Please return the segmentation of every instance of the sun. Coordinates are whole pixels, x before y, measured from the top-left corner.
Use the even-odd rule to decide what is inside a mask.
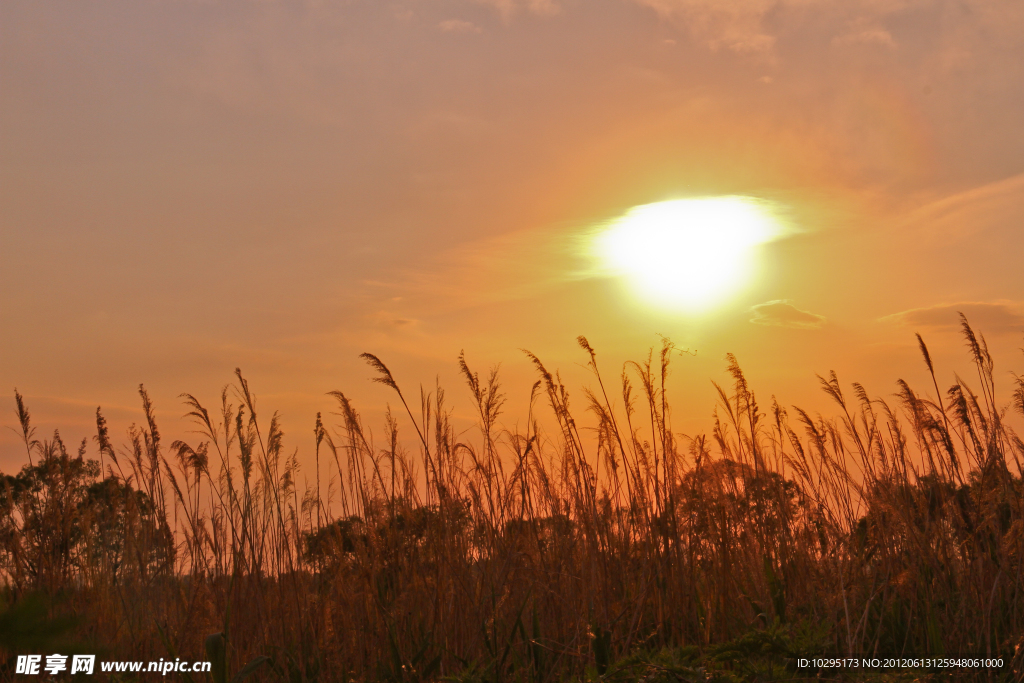
[[[634,207],[618,219],[613,220],[596,236],[595,243],[599,256],[613,272],[627,276],[642,292],[644,298],[656,303],[695,310],[709,308],[747,283],[755,268],[755,247],[776,238],[783,230],[771,204],[763,200],[738,195],[665,201]]]

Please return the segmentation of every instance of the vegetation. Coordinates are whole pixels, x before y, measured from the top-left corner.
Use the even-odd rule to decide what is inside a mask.
[[[21,395],[15,394],[28,465],[0,481],[0,564],[7,603],[20,610],[45,596],[53,628],[124,660],[207,659],[214,662],[213,680],[362,681],[409,683],[430,680],[542,683],[582,678],[613,681],[794,680],[835,674],[795,668],[796,656],[1000,654],[1007,666],[980,679],[1016,680],[1022,668],[1024,562],[1024,445],[1005,422],[1008,409],[1024,413],[1024,377],[1009,408],[996,406],[993,366],[986,344],[963,320],[963,331],[977,371],[977,385],[961,380],[941,393],[927,348],[919,342],[936,393],[929,399],[900,380],[895,400],[871,399],[857,383],[848,394],[834,374],[820,382],[839,410],[831,420],[772,404],[763,412],[734,357],[729,357],[730,388],[720,387],[711,438],[675,435],[666,390],[673,345],[625,367],[615,385],[605,383],[588,340],[579,338],[595,380],[583,394],[594,428],[579,426],[559,376],[530,354],[539,376],[522,430],[500,426],[504,400],[496,370],[482,378],[460,357],[460,366],[479,416],[472,442],[456,435],[442,389],[421,393],[417,415],[383,362],[363,354],[396,398],[419,446],[411,453],[402,447],[396,414],[386,413],[383,449],[373,443],[348,397],[335,391],[341,421],[336,430],[315,419],[317,481],[300,487],[297,453],[287,454],[277,415],[266,420],[241,372],[213,412],[189,394],[182,397],[201,437],[194,443],[163,444],[149,397],[140,386],[145,422],[128,430],[127,446],[115,448],[99,409],[95,441],[70,454],[59,436],[38,441]],[[13,653],[39,642],[6,635],[10,620],[0,614],[0,646]],[[540,428],[545,402],[554,413],[547,433]]]

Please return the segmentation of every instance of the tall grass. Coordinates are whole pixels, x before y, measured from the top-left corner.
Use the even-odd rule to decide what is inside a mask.
[[[978,377],[940,390],[926,345],[917,339],[933,384],[921,394],[900,379],[894,399],[871,398],[858,383],[845,388],[834,374],[819,380],[836,406],[835,418],[813,417],[799,408],[760,405],[734,357],[728,357],[729,386],[719,386],[711,436],[676,435],[666,391],[674,349],[670,342],[607,382],[592,346],[578,338],[594,382],[582,394],[587,417],[582,420],[558,374],[528,353],[538,375],[526,417],[513,429],[503,426],[504,399],[497,370],[480,376],[461,355],[458,361],[479,421],[471,439],[456,435],[445,393],[439,386],[412,404],[382,360],[363,356],[398,401],[385,415],[382,446],[374,442],[349,397],[336,391],[337,420],[315,416],[315,480],[300,486],[298,454],[287,451],[277,414],[266,415],[240,371],[214,408],[182,395],[198,439],[163,443],[146,389],[139,387],[145,421],[129,428],[126,445],[116,447],[99,409],[94,444],[84,440],[72,456],[56,431],[50,440],[37,440],[28,409],[16,392],[19,426],[29,464],[0,485],[0,566],[9,603],[40,593],[54,596],[60,614],[78,617],[76,636],[124,659],[216,658],[222,681],[241,670],[269,679],[312,681],[452,679],[543,683],[578,676],[674,678],[783,676],[788,657],[800,654],[1000,654],[1013,663],[1004,676],[1021,669],[1024,520],[1021,461],[1024,445],[1005,421],[1007,409],[1024,414],[1024,378],[1017,377],[1013,406],[997,406],[993,364],[984,339],[963,320],[963,332]]]

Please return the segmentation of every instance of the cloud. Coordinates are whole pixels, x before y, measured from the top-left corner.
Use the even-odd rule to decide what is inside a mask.
[[[789,300],[773,300],[751,307],[753,315],[749,322],[757,324],[804,329],[818,329],[824,326],[827,321],[825,317],[796,308]]]
[[[481,28],[471,22],[458,19],[450,19],[439,22],[438,26],[443,32],[460,33],[481,33]]]
[[[1024,331],[1024,317],[1021,313],[1021,303],[1002,300],[990,302],[963,302],[911,309],[880,318],[884,322],[892,322],[913,327],[935,330],[960,330],[960,315],[961,311],[974,329],[982,333],[991,334],[998,334]]]
[[[389,302],[388,304],[366,315],[365,321],[372,328],[379,332],[386,334],[414,334],[420,332],[422,328],[422,320],[405,314],[404,306],[399,302]]]
[[[897,43],[884,22],[891,19],[897,27],[912,13],[933,14],[943,10],[941,0],[728,0],[631,0],[637,4],[652,9],[665,19],[676,23],[713,49],[725,49],[741,54],[773,58],[777,40],[786,36],[793,38],[793,31],[779,28],[789,26],[824,26],[830,32],[833,45],[860,44],[894,48]],[[1019,0],[965,0],[961,6],[971,25],[988,33],[1010,36],[1019,31],[1024,18]],[[958,26],[942,30],[947,34],[942,42],[947,46],[972,31]]]
[[[775,42],[775,38],[767,32],[763,24],[766,15],[781,3],[776,0],[733,0],[727,3],[716,0],[633,0],[639,4],[650,8],[664,18],[681,21],[698,39],[702,39],[713,49],[723,48],[742,54],[769,53]]]
[[[1024,172],[1016,175],[967,190],[930,203],[914,211],[906,220],[906,226],[912,230],[915,237],[933,242],[954,243],[974,237],[991,230],[1015,230],[1024,207]]]
[[[556,0],[475,0],[476,2],[494,7],[506,21],[521,10],[532,14],[542,16],[552,16],[560,13],[561,8]]]
[[[854,45],[858,44],[869,45],[875,44],[890,48],[896,48],[896,43],[890,32],[882,28],[876,27],[861,28],[863,29],[854,30],[844,35],[835,37],[832,42],[835,45]]]

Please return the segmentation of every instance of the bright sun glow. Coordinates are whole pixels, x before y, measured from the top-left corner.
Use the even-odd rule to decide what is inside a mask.
[[[596,245],[601,256],[613,270],[628,276],[643,290],[645,298],[664,304],[694,309],[706,309],[747,282],[754,268],[754,247],[774,239],[782,230],[767,202],[747,197],[727,196],[722,197],[673,200],[634,207],[597,236]]]

